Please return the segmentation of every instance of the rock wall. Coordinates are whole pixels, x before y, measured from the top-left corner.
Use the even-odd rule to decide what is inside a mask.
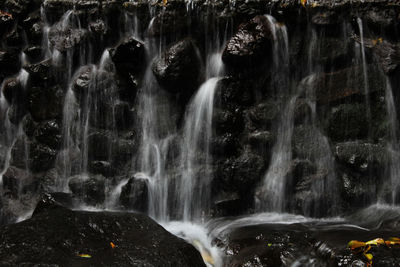
[[[205,211],[210,217],[250,213],[258,209],[259,203],[273,197],[260,189],[275,156],[273,149],[282,133],[282,118],[290,96],[300,88],[294,107],[293,130],[290,145],[291,158],[283,172],[285,198],[283,210],[317,217],[346,213],[368,205],[380,199],[398,203],[400,194],[393,194],[394,183],[390,179],[391,159],[387,148],[398,138],[391,133],[391,121],[388,112],[388,89],[393,95],[398,110],[399,19],[400,7],[395,1],[313,1],[303,5],[296,1],[195,1],[189,2],[168,0],[165,6],[159,1],[85,1],[51,0],[43,1],[7,0],[0,4],[0,78],[2,86],[1,164],[3,168],[0,222],[8,222],[30,210],[40,192],[70,190],[73,196],[88,205],[104,205],[111,198],[114,188],[124,182],[116,202],[129,209],[148,210],[148,185],[131,173],[141,172],[134,163],[140,146],[141,134],[137,94],[145,79],[145,71],[149,63],[146,45],[159,42],[163,50],[151,67],[165,97],[174,110],[171,122],[178,132],[182,130],[184,115],[188,102],[205,77],[204,68],[207,47],[213,38],[225,43],[222,55],[226,75],[219,81],[214,104],[212,149],[213,167],[210,210]],[[288,62],[284,65],[280,60],[276,29],[284,25],[288,35]],[[87,128],[84,139],[65,155],[66,147],[72,147],[65,135],[72,136]],[[166,156],[170,165],[167,172],[174,173],[178,153],[172,148]],[[328,153],[333,159],[329,166],[319,160]],[[73,112],[87,108],[87,118]],[[74,96],[73,106],[67,106],[68,100],[72,91]],[[272,24],[264,14],[270,14],[278,21]],[[27,72],[29,76],[26,85],[23,78]],[[172,216],[174,207],[173,202],[169,206]],[[358,20],[363,27],[362,39]]]

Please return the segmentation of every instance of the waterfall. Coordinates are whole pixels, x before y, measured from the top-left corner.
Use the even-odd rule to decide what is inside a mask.
[[[398,204],[399,200],[400,182],[400,155],[399,132],[398,128],[399,126],[397,116],[396,108],[393,96],[391,83],[388,77],[386,80],[386,96],[385,94],[387,112],[389,121],[389,140],[387,144],[388,161],[389,169],[389,181],[387,185],[390,192],[389,203],[393,205]]]
[[[286,174],[290,166],[292,157],[292,149],[291,145],[294,123],[294,108],[298,97],[298,93],[290,94],[290,85],[287,80],[289,59],[288,46],[288,36],[286,26],[278,24],[274,18],[268,15],[267,17],[271,26],[274,40],[273,53],[273,60],[275,76],[272,86],[275,88],[289,94],[287,103],[282,114],[278,128],[278,134],[276,143],[273,148],[270,166],[264,176],[263,183],[261,190],[261,197],[258,209],[261,210],[283,211],[285,203],[285,194]]]
[[[168,220],[168,206],[169,180],[165,168],[167,153],[170,148],[170,143],[173,141],[175,130],[174,120],[171,120],[173,109],[169,103],[167,94],[160,88],[152,71],[151,66],[154,59],[158,57],[159,53],[159,48],[150,40],[151,45],[147,48],[148,62],[148,66],[145,73],[143,84],[138,93],[138,111],[141,116],[139,119],[141,130],[141,143],[137,159],[137,169],[140,173],[139,178],[147,180],[149,188],[149,215],[160,220]]]
[[[363,23],[362,19],[358,17],[357,20],[360,36],[360,43],[362,62],[363,76],[363,80],[365,99],[366,110],[369,129],[368,138],[371,138],[370,134],[371,130],[371,111],[369,85],[367,65],[366,59],[365,48],[364,31],[363,27]]]
[[[184,221],[194,217],[198,218],[202,215],[197,213],[205,210],[209,205],[210,198],[209,191],[211,179],[211,160],[209,151],[212,132],[212,121],[214,97],[215,90],[220,78],[215,77],[207,80],[199,89],[196,95],[190,104],[185,119],[184,134],[183,139],[181,160],[182,178],[181,184],[179,189],[181,210],[183,210],[183,215]]]

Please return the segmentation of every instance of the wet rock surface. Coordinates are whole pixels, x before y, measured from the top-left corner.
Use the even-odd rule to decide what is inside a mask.
[[[353,253],[347,246],[348,242],[352,240],[358,240],[364,242],[378,238],[388,239],[397,233],[394,231],[381,229],[370,231],[333,223],[298,223],[289,225],[275,224],[260,225],[241,227],[237,227],[227,234],[228,245],[225,251],[228,256],[225,266],[289,266],[298,264],[306,266],[366,266],[368,260],[364,257],[362,253]],[[396,266],[399,262],[400,251],[398,247],[389,248],[383,245],[378,247],[373,247],[371,251],[373,258],[372,262],[374,266]]]
[[[202,181],[210,177],[210,209],[197,212],[211,217],[234,216],[263,211],[257,207],[264,179],[274,159],[281,157],[288,161],[277,168],[287,196],[283,211],[318,217],[352,213],[378,201],[390,202],[399,197],[393,194],[397,182],[389,176],[397,171],[390,162],[398,162],[398,139],[393,115],[399,110],[399,3],[389,0],[339,1],[214,1],[196,0],[189,3],[182,0],[139,1],[5,0],[0,3],[0,121],[0,171],[5,172],[0,179],[0,224],[14,222],[30,213],[40,192],[71,190],[70,194],[58,196],[60,204],[71,208],[75,204],[148,212],[154,191],[168,192],[167,209],[174,213],[182,186],[176,181],[180,175],[183,133],[187,104],[207,77],[224,63],[215,92],[213,106],[209,164],[196,167],[194,176]],[[154,238],[142,248],[124,242],[132,236],[122,228],[131,223],[130,214],[84,213],[65,210],[51,205],[53,209],[37,208],[32,219],[0,231],[0,265],[60,264],[83,265],[116,265],[193,266],[198,263],[186,262],[192,251],[169,258],[170,252],[158,252],[159,241]],[[367,234],[359,229],[337,229],[330,231],[331,225],[315,226],[305,225],[244,227],[233,232],[228,243],[226,266],[337,266],[365,266],[365,259],[351,254],[345,247],[350,238],[368,240],[379,236],[396,235],[394,229],[399,226],[396,216],[377,214],[382,222],[382,232],[375,230]],[[373,266],[397,266],[399,261],[398,251],[377,248]],[[51,245],[46,245],[41,237],[27,234],[22,226],[49,237]],[[285,134],[290,135],[281,151],[287,148],[288,156],[276,153]],[[108,245],[113,242],[130,252],[117,252]],[[126,174],[146,171],[146,180]],[[288,107],[293,96],[296,100],[292,118]],[[287,44],[279,37],[283,28],[288,32]],[[168,178],[169,188],[159,188],[158,182]],[[203,159],[206,146],[202,144],[196,159]],[[27,238],[27,243],[17,243],[8,237],[15,238]],[[91,254],[91,259],[77,257],[78,253]],[[281,125],[288,117],[292,121],[282,130]],[[25,85],[22,69],[29,74]],[[20,256],[26,248],[30,257]],[[174,247],[163,242],[162,249]],[[120,219],[123,227],[111,222]],[[44,225],[55,225],[54,229],[45,229]],[[73,237],[67,237],[68,232],[78,233]],[[180,214],[172,214],[170,218],[180,218]]]
[[[194,91],[198,84],[200,63],[196,52],[196,48],[192,39],[185,39],[174,44],[166,51],[162,54],[160,58],[155,61],[152,69],[154,74],[161,85],[171,92],[188,94],[185,90]],[[190,95],[193,92],[189,92]]]
[[[161,266],[204,266],[201,256],[194,247],[169,233],[156,223],[145,215],[136,213],[100,212],[94,212],[72,211],[66,208],[58,206],[59,202],[47,199],[45,203],[40,203],[32,218],[20,223],[2,227],[0,231],[1,241],[0,245],[1,265],[5,266],[26,265],[66,265],[70,266],[93,265],[124,266],[138,265]],[[84,254],[90,255],[85,258]],[[115,245],[113,249],[111,242]]]

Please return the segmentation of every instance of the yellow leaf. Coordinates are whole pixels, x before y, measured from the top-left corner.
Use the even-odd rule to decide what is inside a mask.
[[[111,249],[112,247],[113,249],[117,246],[112,242],[110,242]]]
[[[78,254],[79,257],[86,258],[91,258],[91,255],[87,254]]]
[[[368,253],[364,254],[364,255],[367,259],[368,261],[372,261],[373,257],[373,255]]]
[[[368,245],[376,245],[376,246],[385,244],[385,241],[381,238],[376,238],[376,239],[368,241],[368,242],[365,243]]]
[[[166,6],[167,4],[167,0],[163,0],[163,5]]]
[[[301,0],[301,4],[304,8],[306,6],[307,2],[307,0]]]
[[[348,243],[348,247],[353,250],[361,247],[365,247],[366,245],[366,243],[364,242],[359,241],[355,240],[353,240]]]
[[[267,244],[269,248],[270,247],[273,245],[270,243]]]

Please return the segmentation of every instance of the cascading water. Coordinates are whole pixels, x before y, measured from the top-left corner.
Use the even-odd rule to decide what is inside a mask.
[[[291,146],[294,123],[294,108],[298,97],[298,93],[291,94],[291,85],[287,83],[286,75],[288,71],[289,56],[288,49],[288,34],[285,26],[279,25],[274,17],[267,16],[269,22],[272,29],[274,44],[273,54],[275,78],[273,86],[277,90],[282,90],[289,94],[289,99],[281,118],[281,122],[278,128],[279,135],[273,149],[271,163],[268,170],[265,175],[261,191],[261,198],[258,204],[259,210],[284,211],[285,195],[286,173],[289,168],[292,157],[292,150]]]
[[[380,104],[373,101],[379,86],[372,81],[374,74],[369,67],[369,32],[360,17],[357,21],[361,44],[352,58],[354,51],[324,51],[325,40],[335,40],[327,50],[347,38],[346,32],[339,38],[336,31],[328,32],[316,25],[321,18],[315,17],[298,29],[308,28],[304,38],[280,12],[273,12],[284,22],[278,22],[271,14],[242,24],[238,33],[230,39],[240,53],[233,55],[223,46],[227,36],[218,36],[221,28],[234,25],[235,10],[243,4],[230,0],[224,14],[233,14],[231,18],[222,17],[220,22],[215,16],[219,11],[209,7],[212,1],[206,1],[207,16],[198,15],[205,10],[194,1],[187,0],[178,13],[170,12],[168,2],[150,1],[144,8],[136,1],[126,2],[120,19],[104,18],[115,11],[100,3],[105,12],[85,14],[83,6],[76,2],[73,10],[53,17],[46,18],[46,3],[41,7],[42,36],[40,57],[35,58],[23,47],[20,52],[21,70],[10,75],[22,86],[29,108],[21,111],[26,116],[15,124],[16,104],[5,99],[3,82],[0,98],[0,192],[3,205],[3,175],[10,169],[7,186],[12,187],[14,169],[25,175],[14,192],[9,192],[21,219],[33,209],[21,208],[15,203],[27,201],[22,197],[26,192],[23,179],[30,180],[40,179],[40,188],[33,193],[37,198],[41,192],[62,192],[71,197],[77,209],[143,211],[159,222],[169,231],[191,243],[199,250],[208,266],[224,266],[226,259],[242,252],[227,246],[230,233],[242,227],[269,225],[316,224],[325,221],[306,217],[335,216],[347,208],[341,201],[350,207],[353,200],[359,205],[358,184],[364,187],[363,177],[373,174],[368,165],[382,163],[377,159],[370,163],[375,147],[379,147],[386,136],[373,137],[374,106]],[[384,96],[389,126],[385,154],[390,178],[378,196],[379,202],[399,204],[400,148],[395,96],[388,77]],[[189,44],[195,55],[185,67],[190,68],[198,60],[198,78],[171,89],[163,80],[164,68],[157,69],[159,60],[169,63],[175,59],[167,53],[179,50],[182,44]],[[365,107],[368,124],[368,140],[362,133],[358,135],[333,136],[329,125],[338,120],[362,116],[345,113],[352,105]],[[58,114],[33,114],[31,103],[40,92],[54,87],[62,100],[63,110]],[[366,143],[368,155],[352,150],[346,154],[339,149]],[[50,153],[56,154],[55,164],[45,169],[32,170],[34,159],[42,165],[52,160]],[[42,139],[50,134],[59,136],[61,145],[53,145]],[[286,261],[295,264],[314,263],[312,256]],[[257,212],[242,218],[213,218],[254,212],[254,200]],[[108,22],[120,26],[121,31],[115,34],[108,32]],[[361,82],[354,89],[352,82],[358,78],[356,70],[362,69]],[[228,101],[214,110],[217,95],[221,97],[218,102]],[[272,49],[267,53],[256,51],[258,46]],[[205,24],[205,28],[189,26],[192,22]],[[265,61],[253,57],[253,52],[265,56]],[[341,223],[346,219],[330,219],[329,223]],[[149,24],[147,30],[143,32],[142,20]],[[186,55],[177,60],[185,65]],[[59,131],[47,128],[59,124]],[[268,114],[260,114],[259,109],[265,108]],[[335,96],[334,86],[340,88]],[[179,70],[191,77],[191,73]],[[256,240],[265,238],[259,234]],[[260,175],[255,171],[260,166]]]
[[[196,218],[201,218],[202,214],[208,210],[210,206],[210,185],[212,177],[211,169],[210,145],[212,133],[212,124],[214,100],[214,95],[222,69],[221,54],[217,53],[210,56],[210,62],[208,62],[206,70],[208,78],[200,87],[197,93],[189,105],[185,118],[185,123],[183,137],[183,141],[181,147],[181,166],[182,174],[180,186],[177,190],[180,195],[179,199],[180,207],[184,220],[188,220]]]
[[[386,104],[389,121],[390,129],[389,136],[389,140],[387,146],[388,158],[389,179],[386,190],[390,188],[388,192],[390,196],[388,202],[393,205],[400,203],[398,198],[400,189],[400,166],[398,163],[400,159],[400,151],[398,138],[399,138],[397,113],[393,96],[392,87],[389,79],[387,77],[386,84],[386,94],[385,96],[386,100]]]

